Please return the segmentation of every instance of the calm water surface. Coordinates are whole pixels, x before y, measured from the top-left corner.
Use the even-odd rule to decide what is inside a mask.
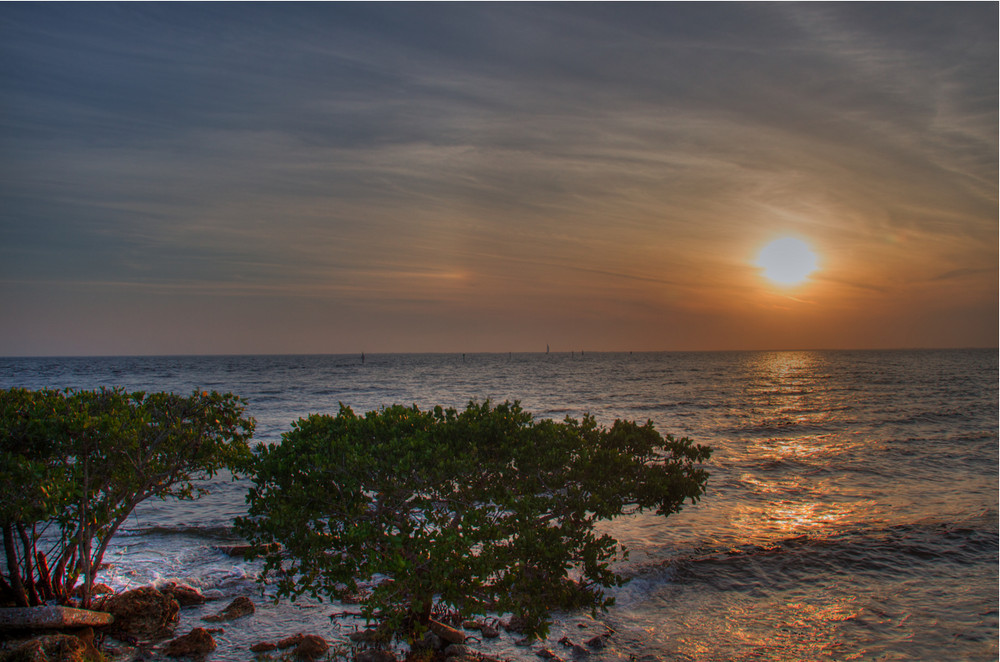
[[[618,418],[654,421],[659,431],[713,446],[709,491],[702,502],[666,519],[643,515],[606,525],[632,552],[620,569],[631,581],[615,591],[616,607],[594,619],[587,613],[559,614],[548,647],[568,660],[572,654],[555,642],[564,635],[577,642],[613,629],[610,646],[589,659],[620,660],[650,656],[666,660],[997,660],[998,651],[998,351],[962,351],[400,355],[334,356],[0,359],[0,386],[79,388],[122,386],[132,390],[228,390],[247,398],[249,413],[258,420],[256,440],[275,444],[294,420],[311,413],[334,413],[341,402],[361,412],[396,403],[463,407],[470,399],[517,400],[536,416],[558,419],[590,413],[606,425]],[[215,547],[236,542],[230,521],[244,511],[244,484],[216,480],[209,496],[195,503],[151,502],[141,506],[115,541],[106,580],[118,589],[177,577],[224,598],[254,593],[259,612],[221,634],[214,660],[251,659],[250,644],[307,630],[337,640],[358,625],[349,619],[329,619],[343,605],[272,603],[255,593],[256,566],[224,556]],[[507,634],[479,649],[514,659],[533,660],[540,645],[520,649]],[[198,625],[200,616],[225,606],[219,602],[183,613],[179,634]]]

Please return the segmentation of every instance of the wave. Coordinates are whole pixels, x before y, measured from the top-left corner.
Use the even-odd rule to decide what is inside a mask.
[[[654,412],[692,409],[697,410],[714,410],[718,409],[717,403],[706,401],[702,401],[679,400],[675,402],[643,403],[636,401],[635,403],[627,405],[628,411],[641,412]]]
[[[229,541],[238,540],[233,526],[220,525],[200,526],[189,525],[181,526],[171,526],[157,525],[135,529],[121,529],[117,535],[127,538],[155,536],[171,537],[180,536],[197,538],[215,541]]]
[[[548,408],[537,413],[536,417],[543,419],[553,415],[566,415],[575,413],[581,410],[577,408],[561,407],[557,407],[555,408]]]
[[[673,558],[661,564],[670,569],[670,581],[677,583],[705,583],[718,590],[753,592],[765,585],[771,590],[781,590],[805,582],[815,582],[818,576],[832,582],[844,576],[900,577],[917,578],[924,576],[930,566],[982,566],[984,582],[990,572],[994,585],[997,578],[999,538],[995,512],[991,518],[986,514],[955,522],[927,521],[876,528],[862,527],[825,536],[799,535],[763,545],[744,545],[727,549],[701,550]]]
[[[829,434],[835,430],[826,425],[821,424],[815,421],[801,420],[794,418],[767,418],[741,423],[737,423],[724,431],[738,435],[765,436],[777,435],[786,436],[790,434],[801,435],[808,435]]]

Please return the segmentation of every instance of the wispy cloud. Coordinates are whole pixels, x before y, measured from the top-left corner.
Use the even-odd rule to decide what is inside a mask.
[[[753,3],[334,5],[7,5],[0,12],[0,274],[6,282],[126,284],[172,292],[273,296],[298,292],[335,301],[450,301],[457,310],[483,292],[516,300],[518,293],[546,305],[586,289],[599,309],[627,296],[648,305],[702,307],[724,316],[728,298],[752,296],[745,265],[755,245],[775,231],[808,233],[826,249],[826,284],[862,283],[873,293],[959,271],[984,279],[996,265],[997,42],[995,5]],[[837,295],[846,301],[858,287],[846,286]]]

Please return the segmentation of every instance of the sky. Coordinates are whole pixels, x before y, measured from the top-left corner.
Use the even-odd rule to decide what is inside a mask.
[[[998,346],[998,3],[778,3],[373,3],[26,3],[0,3],[0,355],[74,355],[546,351],[650,351],[953,347]],[[794,239],[811,248],[816,268],[798,284],[772,282],[758,258],[770,241]]]

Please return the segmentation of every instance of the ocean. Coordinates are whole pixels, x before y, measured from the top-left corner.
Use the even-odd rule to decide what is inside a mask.
[[[541,647],[570,660],[572,653],[557,642],[564,636],[577,643],[612,630],[607,648],[590,653],[589,660],[997,660],[998,649],[998,351],[986,350],[485,354],[265,356],[72,358],[0,358],[0,387],[79,389],[115,386],[148,391],[228,390],[245,398],[257,423],[256,442],[277,443],[294,420],[312,413],[335,413],[342,402],[360,413],[392,404],[463,407],[470,400],[517,400],[537,417],[559,419],[590,413],[607,426],[617,418],[653,422],[659,431],[713,447],[708,491],[701,502],[665,519],[651,514],[611,521],[605,528],[631,551],[618,568],[630,581],[611,592],[617,603],[606,613],[559,613],[548,641],[521,648],[513,634],[475,644],[478,650],[510,659],[533,660]],[[200,616],[220,610],[235,595],[250,595],[258,605],[257,614],[226,626],[208,660],[251,660],[250,644],[306,631],[339,642],[360,625],[354,618],[330,616],[356,607],[310,601],[273,603],[271,590],[260,591],[254,580],[260,566],[224,555],[217,547],[239,543],[231,519],[245,512],[246,483],[220,477],[206,484],[212,493],[195,502],[147,501],[137,509],[111,546],[102,580],[118,590],[178,578],[221,600],[182,612],[178,635],[200,625]]]

